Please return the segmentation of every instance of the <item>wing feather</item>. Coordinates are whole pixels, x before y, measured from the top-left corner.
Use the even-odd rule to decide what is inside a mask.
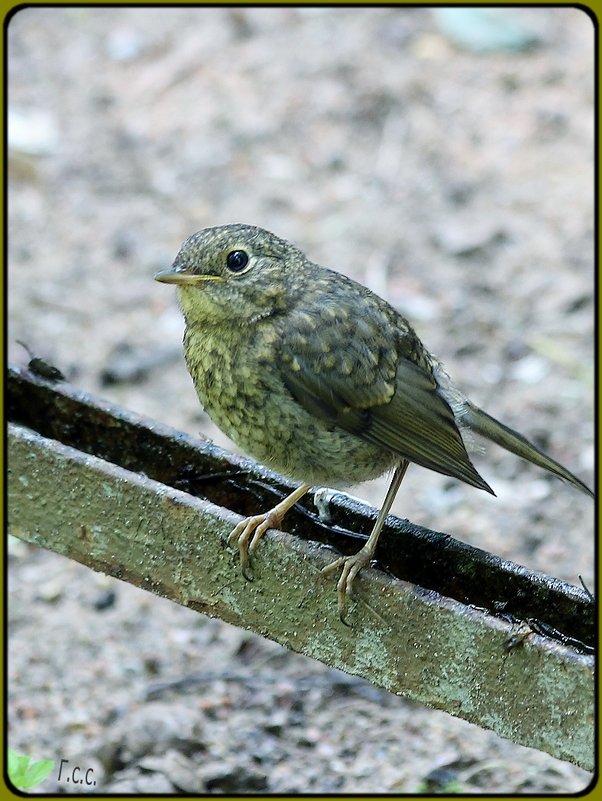
[[[434,377],[407,359],[399,358],[391,399],[385,403],[366,403],[366,398],[358,395],[356,382],[346,382],[334,371],[313,372],[305,358],[295,355],[297,370],[284,372],[284,382],[292,396],[310,413],[378,447],[386,448],[419,465],[456,478],[493,494],[491,489],[478,473],[470,461],[450,406],[438,392]],[[383,378],[375,375],[375,384]]]

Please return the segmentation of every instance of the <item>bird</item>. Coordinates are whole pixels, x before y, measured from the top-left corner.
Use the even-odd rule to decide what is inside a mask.
[[[384,299],[345,275],[312,262],[298,247],[261,227],[238,223],[204,228],[185,239],[171,267],[155,274],[156,281],[176,286],[185,321],[184,356],[200,402],[215,424],[249,456],[301,484],[272,509],[243,519],[230,533],[229,544],[238,548],[243,575],[251,581],[250,558],[267,530],[279,526],[288,510],[314,486],[342,488],[394,471],[375,524],[364,546],[355,555],[339,557],[322,570],[326,575],[342,570],[337,583],[338,615],[344,623],[355,577],[372,559],[387,515],[410,463],[450,476],[487,493],[496,494],[471,463],[466,444],[474,432],[593,496],[593,492],[584,482],[521,435],[472,403],[453,383],[437,357],[428,351],[407,319]]]

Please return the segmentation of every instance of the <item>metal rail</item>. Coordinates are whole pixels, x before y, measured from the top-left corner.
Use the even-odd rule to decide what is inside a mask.
[[[235,555],[226,546],[227,535],[240,516],[266,508],[291,488],[284,480],[251,461],[132,414],[23,369],[10,368],[7,385],[8,439],[8,517],[10,533],[213,617],[244,627],[294,650],[366,679],[375,685],[486,727],[517,743],[534,747],[591,770],[594,766],[594,676],[595,604],[586,592],[431,531],[390,516],[378,557],[387,570],[365,570],[355,584],[357,602],[350,610],[351,628],[338,621],[334,583],[319,572],[333,557],[332,547],[343,553],[358,550],[358,529],[369,532],[375,510],[339,496],[332,501],[332,524],[322,523],[309,500],[284,519],[287,531],[269,532],[254,558],[254,582],[244,581]]]

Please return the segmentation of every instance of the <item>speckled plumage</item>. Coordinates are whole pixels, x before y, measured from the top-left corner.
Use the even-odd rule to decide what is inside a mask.
[[[467,427],[565,479],[586,492],[592,493],[582,482],[524,438],[474,406],[451,383],[438,361],[426,349],[406,319],[384,300],[351,279],[313,263],[297,247],[261,228],[237,224],[204,229],[185,240],[171,270],[158,274],[157,279],[178,285],[180,302],[186,320],[185,357],[201,402],[213,421],[247,453],[285,475],[309,483],[339,487],[374,478],[405,459],[492,492],[470,462],[460,431]],[[242,269],[230,270],[227,257],[235,251],[249,259]]]
[[[427,351],[406,319],[384,300],[348,278],[309,261],[295,246],[262,229],[245,225],[231,225],[201,230],[185,241],[171,269],[157,274],[157,280],[176,284],[186,323],[184,346],[187,364],[202,405],[217,425],[249,455],[303,484],[270,511],[243,519],[232,531],[229,542],[238,546],[243,574],[250,579],[249,556],[267,530],[280,524],[285,513],[315,484],[339,487],[374,478],[392,467],[396,470],[369,539],[357,554],[334,561],[324,572],[343,568],[338,582],[339,616],[345,620],[347,600],[355,575],[372,560],[385,518],[410,461],[492,492],[470,462],[460,431],[467,427],[593,495],[585,484],[523,437],[476,407],[453,385],[437,360]]]
[[[224,281],[212,280],[197,286],[180,285],[178,293],[187,324],[184,345],[188,367],[203,407],[218,426],[247,453],[285,475],[309,483],[340,487],[377,477],[405,457],[487,488],[468,460],[449,405],[437,392],[433,361],[406,320],[381,298],[344,276],[314,264],[292,245],[265,231],[247,226],[226,226],[197,233],[185,242],[174,264],[176,273],[208,274]],[[435,414],[440,427],[422,432],[423,442],[398,441],[406,411],[415,413],[413,406]],[[256,262],[243,274],[229,273],[224,263],[227,253],[244,249]],[[431,453],[423,453],[422,443],[430,441]],[[388,436],[387,425],[399,428]]]

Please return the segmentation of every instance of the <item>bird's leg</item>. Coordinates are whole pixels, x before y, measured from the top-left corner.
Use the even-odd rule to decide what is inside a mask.
[[[277,528],[288,511],[310,488],[310,484],[302,484],[268,512],[245,518],[235,527],[229,536],[228,544],[232,547],[237,545],[240,556],[242,572],[246,580],[253,580],[249,568],[249,553],[254,551],[263,535],[271,528]]]
[[[361,569],[370,563],[374,556],[378,540],[380,535],[387,515],[406,472],[409,462],[403,459],[396,468],[382,506],[372,531],[365,545],[354,555],[340,558],[321,570],[326,575],[336,571],[339,567],[343,568],[340,578],[337,584],[339,616],[342,622],[346,622],[347,601],[354,580]]]

